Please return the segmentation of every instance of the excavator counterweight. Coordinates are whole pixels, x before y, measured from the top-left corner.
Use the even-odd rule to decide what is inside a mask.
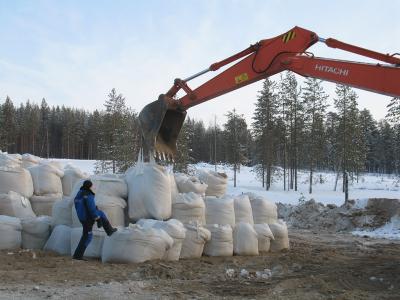
[[[185,118],[187,109],[194,106],[273,75],[286,70],[292,71],[303,76],[316,78],[395,97],[400,97],[400,60],[398,56],[381,53],[338,41],[330,38],[326,39],[318,37],[316,33],[300,27],[295,27],[285,33],[270,39],[265,39],[221,61],[214,63],[208,68],[184,80],[176,79],[174,84],[166,94],[161,94],[158,100],[151,103],[144,107],[139,116],[145,160],[148,155],[157,156],[161,159],[172,160],[177,152],[177,140]],[[318,41],[325,43],[328,47],[340,49],[374,59],[380,62],[375,64],[322,58],[315,57],[306,50]],[[193,90],[187,85],[188,81],[210,71],[215,71],[224,66],[236,62],[214,77]],[[187,94],[177,99],[176,94],[182,89]]]

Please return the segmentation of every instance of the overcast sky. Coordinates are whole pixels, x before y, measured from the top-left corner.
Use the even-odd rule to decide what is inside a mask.
[[[30,100],[39,103],[44,96],[50,105],[65,105],[90,110],[101,109],[109,91],[114,88],[125,96],[127,104],[139,112],[146,103],[157,99],[158,95],[167,91],[176,77],[184,78],[206,68],[212,63],[225,58],[260,40],[278,35],[297,25],[313,31],[323,38],[331,37],[384,53],[400,52],[400,1],[349,1],[266,1],[221,1],[206,0],[156,1],[88,1],[22,1],[0,0],[0,104],[8,94],[16,104]],[[215,114],[219,122],[223,122],[226,112],[235,108],[250,121],[254,108],[257,92],[261,87],[261,81],[190,109],[189,116],[204,120],[206,124],[212,121]],[[358,90],[360,108],[368,108],[377,119],[384,118],[389,97]],[[370,60],[319,44],[309,49],[317,56],[370,62]],[[324,86],[329,94],[334,97],[334,85],[328,82]],[[210,76],[189,83],[193,88]]]

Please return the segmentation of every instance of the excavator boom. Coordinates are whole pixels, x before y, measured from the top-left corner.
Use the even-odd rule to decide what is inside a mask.
[[[172,159],[177,151],[176,142],[185,118],[187,109],[194,106],[273,75],[283,71],[289,70],[306,77],[313,77],[395,97],[400,97],[400,58],[394,55],[384,54],[342,42],[331,38],[325,39],[318,37],[316,33],[299,27],[295,27],[289,31],[274,38],[262,40],[242,51],[219,62],[213,64],[208,68],[184,80],[175,79],[174,84],[166,94],[161,94],[157,100],[145,106],[139,115],[139,120],[142,132],[143,147],[145,154],[149,153],[163,159]],[[324,42],[328,47],[337,48],[378,60],[385,63],[372,64],[322,58],[315,57],[311,54],[307,53],[307,49],[319,41]],[[187,82],[210,71],[215,71],[224,66],[236,62],[236,63],[192,91]],[[176,95],[181,89],[187,93],[177,100]]]

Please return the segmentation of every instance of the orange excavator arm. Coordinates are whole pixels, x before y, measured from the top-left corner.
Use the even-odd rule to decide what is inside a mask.
[[[158,100],[146,106],[139,115],[139,120],[141,124],[145,151],[157,151],[161,158],[169,158],[176,153],[176,141],[188,108],[194,106],[252,83],[286,70],[292,71],[303,76],[317,78],[395,97],[400,97],[400,58],[394,55],[384,54],[341,42],[332,38],[326,39],[318,37],[316,33],[299,27],[295,27],[289,31],[272,39],[262,40],[246,49],[228,58],[213,64],[207,69],[185,79],[176,79],[174,84],[166,94],[161,94]],[[323,42],[331,48],[337,48],[384,62],[375,64],[320,58],[306,52],[308,48],[318,42]],[[219,74],[193,90],[188,86],[187,82],[210,71],[215,71],[224,66],[235,62],[237,62]],[[176,93],[182,89],[187,94],[176,100]]]

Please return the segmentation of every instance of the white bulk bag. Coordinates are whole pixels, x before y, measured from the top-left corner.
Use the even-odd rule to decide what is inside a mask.
[[[205,243],[210,240],[211,234],[209,230],[205,228],[198,224],[185,224],[186,233],[185,238],[183,242],[181,251],[180,258],[198,258],[202,256],[203,251]]]
[[[129,195],[128,201],[129,213],[129,218],[134,221],[136,221],[142,218],[151,218],[161,220],[169,219],[171,216],[171,186],[169,174],[165,167],[160,166],[153,162],[148,163],[138,162],[136,166],[128,170],[126,174],[126,180],[128,185]]]
[[[73,202],[83,184],[83,183],[85,180],[86,179],[81,179],[77,181],[74,185],[72,190],[70,194],[70,198],[72,199],[72,203]],[[92,190],[95,192],[93,189]]]
[[[11,155],[4,153],[0,153],[0,167],[14,168],[18,168],[21,167],[21,161],[17,158],[16,158]]]
[[[22,157],[22,167],[25,168],[29,168],[38,165],[41,159],[39,157],[29,154],[23,154]]]
[[[272,233],[274,237],[274,238],[271,242],[270,249],[272,252],[276,252],[285,249],[289,249],[289,244],[288,231],[286,223],[282,220],[278,220],[277,222],[272,224],[268,224]]]
[[[118,197],[108,196],[109,195],[95,194],[95,202],[98,208],[103,211],[106,215],[112,226],[117,227],[125,227],[125,209],[128,203],[123,199]]]
[[[206,224],[216,224],[229,225],[234,226],[235,224],[234,199],[227,197],[219,198],[211,196],[207,196],[205,200],[206,210]]]
[[[0,215],[5,215],[20,218],[36,217],[36,216],[32,209],[31,204],[28,199],[24,197],[17,193],[11,191],[7,194],[0,194]]]
[[[6,194],[10,191],[13,191],[29,199],[33,194],[34,189],[33,188],[33,184],[31,175],[29,171],[23,168],[17,167],[19,168],[0,167],[0,193]]]
[[[40,196],[34,195],[30,198],[31,205],[33,210],[37,216],[43,215],[50,216],[52,215],[52,211],[54,203],[62,199],[62,193],[57,193],[55,194],[49,194]]]
[[[176,198],[179,193],[179,192],[175,179],[173,172],[169,173],[169,177],[171,186],[171,199],[172,203],[174,202]]]
[[[17,249],[21,247],[21,232],[22,228],[21,224],[20,219],[13,217],[0,215],[0,250],[7,249]]]
[[[205,204],[203,199],[200,195],[193,192],[188,193],[181,193],[176,196],[172,204],[172,218],[179,220],[183,223],[198,222],[205,225]]]
[[[232,227],[228,225],[220,225],[215,224],[211,225],[204,225],[211,233],[211,239],[206,242],[203,253],[208,256],[233,256],[233,236]]]
[[[224,173],[220,173],[213,171],[202,170],[198,170],[198,175],[200,180],[207,184],[208,186],[206,190],[206,196],[212,196],[221,197],[225,194],[227,187],[228,180],[228,176]]]
[[[8,156],[14,159],[19,162],[22,162],[22,157],[21,155],[17,153],[12,153],[14,154],[8,154]]]
[[[107,218],[113,227],[125,227],[125,208],[127,204],[125,200],[121,198],[106,195],[96,194],[95,197],[95,203],[99,210],[103,211],[106,214]],[[70,212],[72,213],[72,227],[80,227],[82,226],[77,215],[73,199],[72,201],[71,208]]]
[[[193,192],[204,196],[208,185],[200,181],[197,177],[193,176],[189,176],[183,173],[176,173],[174,176],[176,184],[178,188],[179,193],[186,193]]]
[[[52,226],[54,227],[58,225],[62,225],[71,226],[72,224],[72,213],[73,199],[69,197],[62,197],[62,199],[58,200],[53,204],[52,211]]]
[[[122,176],[113,174],[105,174],[103,175],[99,175],[91,176],[90,179],[93,183],[93,187],[92,188],[95,193],[105,195],[127,199],[128,195],[128,188],[127,184]]]
[[[259,252],[267,252],[270,250],[270,246],[271,240],[275,239],[274,238],[273,234],[268,224],[264,223],[265,224],[254,224],[254,228],[257,233],[258,239],[258,246]]]
[[[22,228],[22,247],[26,249],[42,249],[46,243],[50,235],[51,227],[51,217],[45,216],[39,216],[41,217],[24,219],[21,220]]]
[[[52,166],[52,167],[57,169],[62,172],[63,172],[63,164],[59,161],[51,160],[47,159],[43,159],[38,163],[41,165],[47,165]],[[61,175],[60,177],[62,177]]]
[[[87,174],[82,172],[77,168],[74,167],[70,165],[67,165],[64,170],[64,175],[62,178],[62,184],[63,194],[66,196],[70,196],[74,188],[75,184],[81,180],[82,179],[88,178]]]
[[[235,224],[233,234],[234,250],[234,254],[239,255],[245,255],[250,256],[259,254],[258,238],[257,233],[251,224],[242,222]]]
[[[234,202],[235,220],[236,224],[242,222],[252,224],[254,224],[253,217],[252,209],[248,195],[241,195],[237,196],[234,198]]]
[[[104,240],[106,236],[106,233],[102,230],[96,229],[94,225],[92,232],[93,235],[92,240],[89,244],[84,253],[85,258],[86,257],[92,257],[99,258],[101,257]],[[82,228],[72,228],[71,231],[71,243],[70,247],[71,253],[72,255],[74,253],[77,247],[82,236]]]
[[[179,260],[180,255],[183,241],[185,239],[185,235],[186,229],[180,221],[173,219],[166,221],[161,221],[149,219],[141,219],[136,223],[144,228],[156,228],[164,230],[174,241],[172,247],[168,250],[167,250],[163,259],[170,261],[175,261]]]
[[[43,249],[47,251],[53,251],[61,255],[71,255],[71,228],[67,226],[63,225],[57,225],[53,230]]]
[[[37,195],[58,194],[62,194],[63,192],[61,178],[64,174],[64,172],[53,165],[53,164],[48,163],[42,164],[29,168],[29,173],[30,171],[32,177],[34,188],[34,194]]]
[[[102,253],[102,262],[121,263],[139,263],[151,260],[162,259],[167,251],[173,246],[173,240],[164,230],[153,228],[144,228],[139,225],[130,225],[130,226],[116,232],[109,237],[106,237],[104,241]]]
[[[268,223],[268,224],[276,222],[278,219],[277,207],[275,203],[262,196],[257,195],[252,193],[247,193],[248,197],[249,196],[253,214],[254,224],[257,224]]]

